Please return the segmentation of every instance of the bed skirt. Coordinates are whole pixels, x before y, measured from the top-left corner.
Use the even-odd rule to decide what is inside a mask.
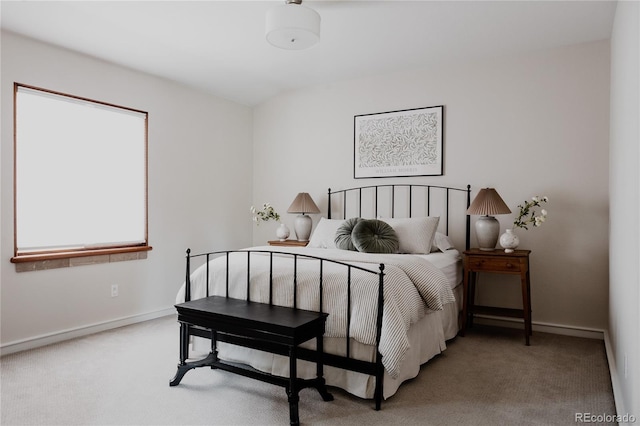
[[[393,379],[385,370],[382,396],[386,399],[395,394],[403,382],[417,376],[422,365],[446,349],[446,341],[456,336],[459,329],[459,317],[462,301],[462,284],[453,289],[457,301],[445,305],[443,311],[431,311],[409,329],[410,347],[403,360],[399,376]],[[279,376],[287,377],[289,372],[288,358],[283,356],[218,342],[218,356],[223,360],[248,364],[261,371]],[[374,398],[375,378],[369,375],[325,365],[324,374],[327,385],[337,387],[361,398],[370,399]],[[352,340],[351,353],[353,357],[362,360],[373,361],[375,354],[374,348]],[[193,337],[191,359],[204,358],[210,349],[210,341],[199,337]],[[339,354],[345,354],[344,339],[336,338],[324,338],[324,352]],[[316,364],[298,359],[298,378],[314,378],[316,373]],[[310,341],[300,346],[311,348],[315,347],[314,341]]]

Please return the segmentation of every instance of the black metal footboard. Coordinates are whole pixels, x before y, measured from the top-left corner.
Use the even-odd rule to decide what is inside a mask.
[[[192,300],[191,277],[191,263],[194,258],[204,261],[206,280],[206,297],[210,297],[210,269],[211,261],[221,257],[225,257],[225,294],[219,295],[229,297],[230,287],[246,285],[246,299],[251,300],[251,286],[252,274],[251,265],[252,255],[257,254],[269,257],[269,296],[268,305],[274,305],[274,256],[291,259],[291,283],[293,291],[293,306],[287,306],[298,310],[298,262],[303,259],[318,262],[319,302],[317,308],[310,308],[319,312],[325,312],[324,295],[325,267],[329,264],[345,267],[344,279],[347,287],[346,294],[346,322],[345,355],[339,355],[323,352],[319,356],[317,351],[298,347],[298,358],[316,363],[321,355],[323,364],[376,377],[374,397],[376,410],[380,410],[383,396],[383,385],[384,369],[382,363],[382,356],[378,349],[382,330],[384,289],[384,264],[379,264],[377,271],[349,263],[298,253],[263,250],[236,250],[211,252],[192,255],[189,248],[186,255],[185,302]],[[352,275],[353,271],[361,271],[370,275],[377,283],[378,292],[377,296],[376,335],[376,356],[373,362],[355,359],[352,355],[351,342]],[[224,342],[287,356],[278,345],[262,342],[231,334],[218,332],[214,334],[209,330],[189,325],[187,332],[189,336],[196,336]],[[243,269],[247,275],[239,282],[230,278],[230,255],[246,255],[246,263]]]

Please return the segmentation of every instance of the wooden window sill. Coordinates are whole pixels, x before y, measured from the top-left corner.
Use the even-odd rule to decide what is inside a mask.
[[[109,248],[62,252],[25,254],[12,257],[10,261],[16,265],[16,272],[21,272],[61,268],[87,265],[94,264],[146,259],[148,251],[152,250],[152,246],[137,246],[131,247]]]

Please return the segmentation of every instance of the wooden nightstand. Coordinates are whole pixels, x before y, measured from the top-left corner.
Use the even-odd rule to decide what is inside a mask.
[[[304,241],[292,240],[288,239],[283,241],[277,240],[271,240],[267,242],[271,246],[284,246],[305,247],[310,242],[308,241]]]
[[[463,252],[464,288],[463,315],[460,335],[464,336],[467,325],[473,326],[473,314],[480,314],[512,317],[524,319],[526,345],[529,345],[529,338],[532,334],[531,315],[531,304],[529,258],[530,250],[516,250],[511,253],[506,253],[502,250],[484,251],[477,249],[471,249]],[[514,309],[483,306],[478,306],[474,303],[477,275],[480,272],[520,275],[523,309]]]

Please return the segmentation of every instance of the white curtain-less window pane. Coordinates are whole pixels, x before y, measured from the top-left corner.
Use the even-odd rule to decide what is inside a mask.
[[[16,233],[18,251],[25,251],[56,248],[92,247],[146,242],[146,115],[128,110],[27,89],[20,87],[16,98]]]

